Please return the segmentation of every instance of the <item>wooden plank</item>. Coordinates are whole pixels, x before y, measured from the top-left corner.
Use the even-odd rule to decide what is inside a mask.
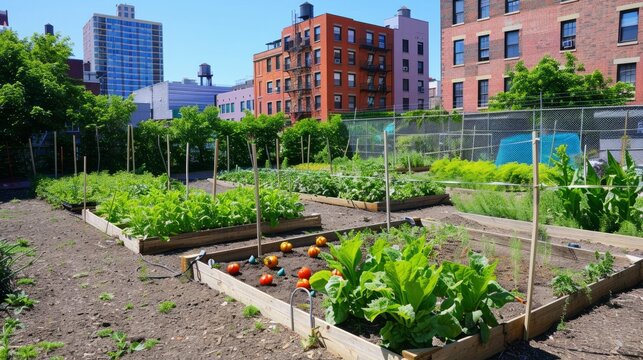
[[[545,225],[549,236],[563,240],[570,241],[584,241],[618,247],[630,250],[638,250],[643,248],[643,243],[640,238],[636,237],[607,233],[579,229],[550,225]],[[513,231],[526,232],[530,231],[531,223],[523,221],[493,217],[475,214],[463,213],[457,212],[458,215],[469,220],[475,221],[482,225],[490,226]]]
[[[442,348],[438,347],[430,347],[432,348],[412,349],[402,350],[402,355],[404,359],[415,360],[431,360],[432,354],[436,352]]]
[[[180,234],[172,237],[168,240],[164,240],[156,237],[144,239],[135,238],[122,234],[119,237],[129,249],[141,254],[155,254],[183,248],[192,248],[201,246],[218,244],[252,238],[255,234],[256,228],[256,224],[247,224],[245,225],[207,230],[196,232]],[[306,228],[317,228],[321,227],[321,215],[316,214],[294,219],[288,219],[280,221],[278,225],[273,227],[267,222],[261,224],[266,233],[276,234]]]
[[[298,193],[300,199],[305,200],[317,202],[326,204],[360,209],[374,212],[378,212],[378,207],[376,203],[367,202],[354,200],[350,200],[339,198],[322,196],[320,195],[314,195],[302,193]]]
[[[413,198],[404,200],[394,200],[390,202],[391,211],[396,211],[413,209],[423,207],[433,206],[448,202],[449,200],[449,194],[442,194],[440,195],[434,195],[418,197]],[[378,211],[385,211],[385,202],[378,202]]]
[[[386,223],[377,223],[363,226],[336,230],[325,231],[288,238],[287,241],[291,242],[295,248],[314,244],[315,239],[319,236],[325,236],[329,242],[338,240],[338,233],[341,234],[354,230],[359,231],[367,229],[378,231],[386,228]],[[226,249],[205,255],[202,259],[205,263],[210,259],[221,262],[240,260],[249,258],[252,255],[257,256],[257,247],[254,245],[230,249]],[[279,251],[279,246],[284,239],[262,243],[262,252],[266,253]],[[199,254],[190,254],[192,255],[181,256],[181,267],[182,271],[187,271],[189,265]],[[391,221],[391,227],[396,227],[408,222],[405,220]],[[416,224],[421,224],[420,219],[414,219]]]
[[[524,315],[521,315],[505,323],[501,324],[504,328],[504,336],[505,344],[507,345],[524,338]]]
[[[446,345],[436,352],[432,354],[431,359],[436,360],[466,359],[471,360],[482,359],[486,359],[501,351],[505,348],[504,335],[504,326],[496,326],[490,330],[490,337],[488,342],[483,344],[480,339],[479,335],[468,336],[453,343]]]
[[[233,277],[216,269],[212,269],[203,262],[199,261],[195,264],[193,273],[195,280],[202,282],[214,289],[223,292],[241,302],[247,305],[251,304],[259,308],[262,314],[288,328],[291,326],[290,307],[287,303],[277,299],[262,291],[257,289],[250,285],[237,280]],[[319,318],[315,318],[315,324],[318,328],[325,345],[328,350],[344,359],[401,360],[400,356],[365,340],[327,323]],[[295,332],[304,337],[310,335],[310,321],[309,314],[297,308],[293,308]]]
[[[117,237],[121,235],[123,231],[115,225],[109,222],[103,218],[93,213],[91,210],[87,209],[85,215],[86,223],[94,227],[100,231],[108,235],[113,237]]]

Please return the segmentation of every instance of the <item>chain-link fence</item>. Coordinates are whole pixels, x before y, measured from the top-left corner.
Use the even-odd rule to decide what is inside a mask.
[[[390,156],[393,161],[404,166],[413,161],[415,166],[421,159],[427,160],[448,157],[458,157],[469,160],[489,160],[499,165],[510,162],[531,163],[531,131],[537,131],[541,138],[540,160],[544,163],[551,163],[551,155],[559,145],[567,145],[569,155],[579,160],[586,156],[590,160],[607,159],[607,151],[620,161],[624,150],[628,150],[637,164],[643,165],[643,106],[574,108],[475,113],[451,115],[420,116],[359,119],[346,119],[345,123],[349,130],[351,152],[359,154],[363,158],[378,157],[383,155],[383,135],[387,132]]]

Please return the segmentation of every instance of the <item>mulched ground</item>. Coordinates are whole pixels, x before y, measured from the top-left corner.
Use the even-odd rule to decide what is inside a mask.
[[[65,346],[49,355],[61,355],[68,359],[107,359],[106,352],[115,349],[114,340],[96,337],[96,331],[107,328],[127,333],[130,339],[155,338],[161,342],[151,350],[129,355],[138,358],[162,359],[235,358],[248,355],[262,359],[334,359],[332,355],[320,349],[304,352],[297,335],[263,317],[247,319],[242,316],[243,305],[236,302],[228,303],[225,296],[205,286],[182,279],[139,281],[137,268],[144,266],[148,276],[165,275],[168,271],[144,263],[139,257],[65,211],[52,209],[44,202],[27,198],[26,193],[9,193],[2,191],[0,197],[0,233],[0,238],[29,240],[41,256],[24,274],[36,280],[36,286],[24,286],[25,291],[39,302],[34,309],[16,316],[26,325],[11,339],[13,347],[43,341],[63,341]],[[577,318],[567,322],[565,331],[554,331],[530,342],[516,344],[497,357],[502,359],[557,358],[573,359],[632,358],[643,356],[643,283],[635,289],[619,294]],[[384,221],[384,215],[314,203],[306,203],[306,213],[321,213],[325,229],[338,229]],[[164,264],[178,271],[179,263],[177,254],[198,252],[192,249],[167,255],[145,257],[148,261]],[[454,210],[450,207],[438,207],[396,215],[447,217]],[[168,314],[159,314],[158,303],[170,300],[178,305]],[[101,293],[114,294],[112,301],[99,300]],[[198,182],[194,185],[208,188],[208,183]],[[7,201],[14,197],[25,197],[20,201]],[[251,240],[233,246],[255,243]],[[132,310],[125,309],[131,302]],[[258,331],[254,326],[266,328]]]

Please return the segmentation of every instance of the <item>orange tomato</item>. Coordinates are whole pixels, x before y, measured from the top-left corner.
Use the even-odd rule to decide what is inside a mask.
[[[331,275],[334,276],[338,276],[343,278],[343,274],[337,269],[333,269],[331,272]]]
[[[320,248],[315,245],[311,245],[313,246],[310,246],[307,252],[309,257],[314,258],[318,257],[321,251]]]
[[[308,279],[310,278],[312,274],[312,270],[308,267],[305,266],[301,268],[297,273],[299,279]]]
[[[299,279],[297,282],[296,287],[299,288],[305,288],[310,290],[311,287],[308,279]]]
[[[288,242],[289,241],[285,241],[280,243],[280,251],[283,253],[287,253],[292,252],[293,247],[292,243]]]
[[[321,247],[326,246],[327,242],[327,239],[323,236],[318,236],[315,241],[316,245],[316,246]]]
[[[231,275],[235,275],[239,273],[240,269],[240,265],[237,263],[231,263],[227,265],[227,272]]]
[[[273,280],[273,276],[269,274],[264,274],[260,277],[259,281],[260,285],[265,286],[272,284]]]
[[[277,256],[273,255],[272,255],[264,258],[263,261],[264,265],[270,269],[271,269],[275,268],[278,264],[278,260]]]

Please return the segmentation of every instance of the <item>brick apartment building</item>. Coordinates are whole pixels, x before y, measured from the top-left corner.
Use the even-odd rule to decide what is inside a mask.
[[[393,29],[356,21],[349,18],[328,14],[313,16],[313,6],[305,2],[300,8],[300,14],[294,24],[283,29],[279,39],[268,44],[268,50],[254,55],[254,84],[255,114],[273,114],[281,111],[289,115],[293,121],[310,117],[326,121],[330,113],[370,109],[384,109],[393,105],[393,77],[391,70],[394,63],[393,54]]]
[[[548,54],[562,61],[566,52],[573,52],[589,73],[597,69],[615,81],[643,84],[643,71],[639,65],[643,51],[643,43],[638,25],[640,9],[643,3],[631,0],[458,0],[441,0],[441,37],[443,105],[447,110],[458,109],[469,112],[485,109],[490,97],[508,88],[510,84],[503,74],[521,60],[529,67],[533,67],[544,55]],[[636,92],[635,103],[643,103],[643,93],[640,89]]]

